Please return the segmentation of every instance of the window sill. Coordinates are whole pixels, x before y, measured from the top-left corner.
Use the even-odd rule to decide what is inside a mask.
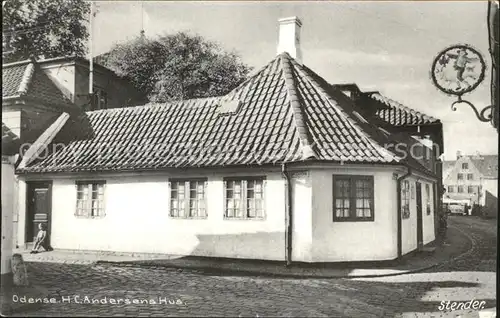
[[[336,222],[373,222],[374,220],[374,218],[337,218],[333,219],[334,224]]]
[[[75,218],[80,219],[101,219],[105,217],[105,215],[103,216],[83,216],[75,215]]]
[[[229,221],[264,221],[267,219],[265,218],[250,218],[238,217],[240,218],[232,217],[224,217],[223,220],[226,221],[226,220]]]
[[[207,217],[181,217],[169,216],[169,219],[178,220],[205,220],[209,218]]]

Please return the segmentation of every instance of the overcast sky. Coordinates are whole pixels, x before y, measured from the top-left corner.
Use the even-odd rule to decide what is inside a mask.
[[[142,21],[147,37],[179,31],[191,31],[218,42],[227,49],[237,51],[245,62],[258,69],[275,58],[278,35],[278,18],[297,16],[303,21],[301,40],[304,63],[332,83],[357,83],[362,90],[378,90],[385,95],[415,109],[440,119],[444,126],[445,157],[453,160],[458,150],[467,153],[497,154],[497,134],[490,124],[480,122],[468,106],[462,105],[455,113],[451,109],[453,98],[439,91],[432,85],[429,74],[433,59],[438,52],[451,45],[462,43],[470,44],[481,52],[488,62],[486,79],[473,93],[463,96],[481,108],[491,104],[490,93],[490,80],[491,62],[488,50],[488,40],[486,19],[487,1],[463,2],[293,2],[252,2],[248,1],[232,2],[200,2],[148,1],[141,2],[97,1],[98,12],[94,21],[94,55],[108,51],[114,43],[121,42],[139,35]]]

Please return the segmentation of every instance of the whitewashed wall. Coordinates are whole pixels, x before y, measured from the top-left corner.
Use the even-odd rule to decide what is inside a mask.
[[[433,186],[431,182],[422,181],[423,208],[423,245],[427,244],[435,240],[435,233],[434,226],[435,220],[434,216],[435,212],[434,199]],[[427,183],[429,185],[430,193],[431,211],[429,215],[427,215],[426,204],[426,194],[425,189]]]
[[[11,272],[11,268],[10,263],[12,254],[13,228],[14,198],[14,182],[15,178],[14,173],[14,161],[13,157],[2,157],[1,175],[2,173],[1,182],[1,210],[2,218],[1,233],[2,237],[1,242],[1,275],[6,274]]]
[[[12,244],[13,248],[17,248],[19,247],[18,242],[18,234],[19,206],[19,182],[17,177],[16,175],[14,179],[13,190],[13,229],[12,227],[13,235]]]
[[[410,217],[406,219],[402,219],[402,251],[403,255],[416,250],[418,246],[417,237],[417,214],[416,187],[417,177],[410,177],[406,179],[410,181]],[[434,206],[431,202],[431,214],[427,216],[426,207],[426,200],[425,185],[429,183],[430,189],[431,200],[433,199],[432,184],[433,183],[422,180],[418,180],[421,184],[422,196],[422,215],[423,237],[423,245],[431,242],[435,239],[434,222]]]
[[[307,170],[303,172],[296,172],[292,174],[293,201],[292,204],[293,208],[292,237],[292,261],[310,262],[313,260],[312,253],[313,246],[316,242],[313,242],[313,215],[314,211],[312,209],[312,188],[311,175]]]
[[[120,176],[95,178],[106,181],[105,200],[106,217],[93,219],[75,217],[76,197],[75,179],[53,179],[52,196],[52,224],[51,245],[57,249],[71,249],[128,252],[161,253],[177,255],[187,255],[285,260],[285,190],[283,176],[278,172],[261,173],[201,174],[192,177],[208,177],[207,193],[208,219],[177,219],[169,217],[170,196],[167,179],[188,176]],[[353,169],[341,167],[328,169],[318,168],[305,172],[293,173],[291,185],[293,190],[292,260],[307,262],[333,262],[387,260],[397,258],[397,197],[394,171],[387,169],[359,168]],[[333,205],[332,176],[335,174],[373,175],[375,188],[375,220],[360,222],[333,222]],[[223,177],[266,175],[265,200],[266,220],[223,220]],[[410,219],[402,219],[402,249],[404,254],[416,249],[416,203],[415,194],[411,196]],[[25,203],[26,182],[19,180],[19,215],[18,240],[24,245],[26,209]],[[424,244],[434,240],[433,213],[425,215],[425,182],[422,181],[424,234]],[[415,179],[410,178],[413,185],[411,189],[415,192]]]
[[[402,218],[402,255],[406,254],[416,249],[418,245],[417,242],[417,220],[416,197],[416,179],[412,177],[405,178],[410,182],[410,214],[409,218]]]
[[[18,190],[17,197],[18,195],[17,208],[17,244],[21,247],[25,247],[26,223],[26,193],[27,189],[25,180],[18,178]]]
[[[384,260],[396,259],[397,255],[397,211],[396,182],[393,178],[392,171],[382,171],[374,172],[370,166],[363,170],[344,168],[324,170],[311,170],[312,177],[313,217],[313,238],[314,242],[313,253],[313,259],[317,262],[325,261],[332,262]],[[374,221],[352,222],[333,222],[333,199],[332,178],[334,174],[370,175],[374,177]]]
[[[267,173],[266,178],[265,198],[266,220],[223,220],[223,176],[209,175],[207,189],[208,219],[175,219],[169,217],[170,194],[168,188],[168,177],[147,177],[143,176],[111,178],[103,178],[106,182],[105,198],[106,216],[100,219],[87,219],[75,217],[76,197],[75,181],[68,179],[57,179],[53,181],[52,226],[51,244],[54,248],[127,252],[164,253],[178,255],[188,255],[283,260],[285,256],[285,244],[284,183],[280,173]]]

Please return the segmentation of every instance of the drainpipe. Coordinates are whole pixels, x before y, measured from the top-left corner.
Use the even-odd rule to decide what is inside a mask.
[[[397,179],[397,218],[398,216],[397,223],[397,258],[399,259],[402,255],[402,216],[401,195],[401,182],[406,178],[411,175],[412,171],[410,166],[406,166],[408,170],[406,174],[402,176]]]
[[[286,169],[285,163],[283,163],[281,167],[282,167],[282,173],[285,183],[285,258],[287,267],[291,265],[292,260],[292,191],[290,179],[290,175]]]

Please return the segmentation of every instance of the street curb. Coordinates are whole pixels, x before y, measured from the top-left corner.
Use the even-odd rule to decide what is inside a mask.
[[[234,269],[224,268],[219,268],[208,266],[186,266],[171,264],[143,264],[135,263],[132,261],[111,261],[99,260],[94,263],[94,265],[109,265],[119,267],[123,267],[165,269],[172,269],[191,271],[202,271],[209,274],[211,273],[218,274],[235,274],[245,276],[276,278],[303,279],[345,279],[366,278],[389,277],[421,272],[438,266],[450,263],[471,253],[477,245],[474,239],[464,231],[455,226],[451,226],[457,230],[471,242],[471,247],[466,251],[448,260],[421,267],[414,269],[400,271],[395,273],[356,275],[319,275],[305,274],[279,273],[272,273],[265,271],[254,271]]]

